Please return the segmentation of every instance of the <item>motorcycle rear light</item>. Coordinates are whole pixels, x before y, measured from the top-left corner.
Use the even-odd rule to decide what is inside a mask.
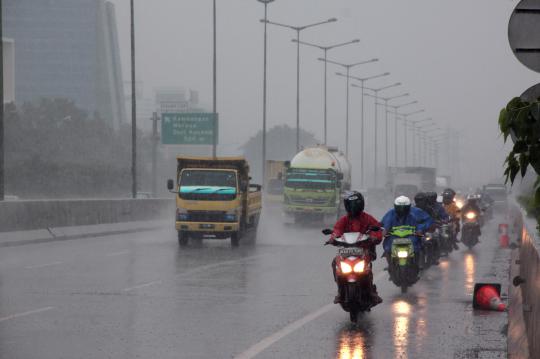
[[[340,261],[340,265],[341,271],[342,273],[347,274],[351,273],[353,270],[353,268],[347,263],[342,261],[341,263]]]
[[[355,273],[360,273],[364,272],[365,266],[365,261],[361,260],[363,261],[360,261],[354,265],[354,269],[353,267]]]
[[[406,251],[398,251],[397,255],[399,259],[400,258],[407,258],[408,256],[408,252]]]

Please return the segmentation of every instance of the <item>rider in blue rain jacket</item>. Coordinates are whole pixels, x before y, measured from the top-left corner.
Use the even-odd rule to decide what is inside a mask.
[[[430,215],[424,211],[416,207],[411,207],[411,201],[408,197],[400,196],[394,201],[394,208],[387,212],[381,221],[385,231],[385,234],[389,233],[393,227],[407,225],[416,227],[417,233],[424,233],[431,227],[434,222]],[[389,260],[393,237],[389,236],[384,239],[383,246],[386,258]],[[421,251],[421,241],[419,237],[414,237],[413,240],[414,249],[417,253]]]

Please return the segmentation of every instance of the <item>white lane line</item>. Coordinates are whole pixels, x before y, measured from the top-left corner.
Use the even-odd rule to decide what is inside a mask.
[[[335,308],[337,308],[337,304],[328,304],[298,320],[290,324],[260,341],[235,357],[234,359],[251,359],[255,357],[266,349],[285,337],[299,329],[308,323],[316,319]],[[374,282],[379,280],[386,272],[379,272],[374,278]]]
[[[187,277],[200,272],[212,269],[218,267],[242,262],[254,259],[261,257],[266,255],[256,255],[228,261],[224,261],[212,264],[200,266],[184,272],[178,273],[175,278]],[[123,289],[123,291],[127,292],[143,288],[162,283],[162,280],[157,280],[150,282],[141,284],[136,286],[130,287]]]
[[[129,251],[121,251],[117,252],[114,252],[106,254],[107,257],[111,257],[124,255],[130,253]]]
[[[27,316],[44,312],[54,309],[54,307],[44,307],[46,308],[42,308],[26,312],[22,313],[15,314],[8,316],[0,318],[0,322],[8,321],[9,320]]]
[[[160,280],[150,282],[141,284],[136,286],[130,287],[124,289],[122,290],[127,292],[143,288],[151,286],[156,284],[160,284],[163,282]]]
[[[63,264],[63,262],[57,261],[58,262],[54,262],[45,264],[29,266],[25,267],[25,269],[39,269],[47,267],[52,266]]]

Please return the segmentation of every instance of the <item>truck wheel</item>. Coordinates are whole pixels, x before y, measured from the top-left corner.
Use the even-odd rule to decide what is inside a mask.
[[[239,232],[233,232],[231,235],[231,246],[234,247],[238,247],[239,245],[240,236]]]
[[[186,247],[188,243],[189,237],[187,233],[183,233],[179,231],[178,232],[178,240],[180,247]]]

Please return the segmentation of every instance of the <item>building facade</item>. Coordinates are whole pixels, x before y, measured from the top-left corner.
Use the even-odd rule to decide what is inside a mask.
[[[97,113],[114,128],[118,128],[120,124],[126,120],[126,116],[115,9],[113,4],[105,0],[4,0],[4,34],[15,41],[15,99],[18,104],[43,98],[67,98],[73,100],[77,106],[92,114]]]

